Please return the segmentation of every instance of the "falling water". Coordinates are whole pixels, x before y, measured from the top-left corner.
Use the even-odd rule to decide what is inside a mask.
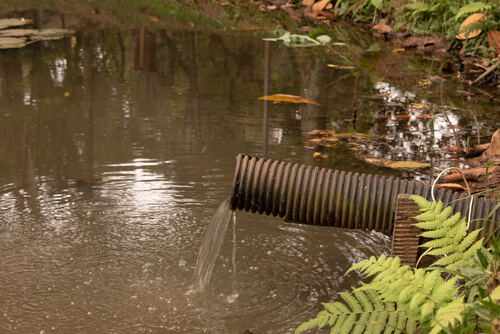
[[[213,267],[221,247],[228,225],[232,212],[229,208],[229,204],[230,198],[227,198],[218,208],[212,217],[209,223],[199,252],[194,275],[195,282],[201,289],[209,282]]]

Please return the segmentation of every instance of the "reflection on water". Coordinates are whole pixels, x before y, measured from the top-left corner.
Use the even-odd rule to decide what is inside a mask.
[[[374,116],[399,112],[400,107],[379,94],[392,88],[381,79],[385,72],[377,65],[376,72],[345,73],[331,68],[311,50],[292,50],[272,43],[267,46],[255,34],[230,32],[223,34],[180,31],[142,31],[84,31],[72,39],[39,43],[19,50],[0,51],[0,208],[0,332],[43,333],[242,333],[248,328],[257,333],[289,333],[303,321],[315,315],[336,291],[347,290],[359,280],[355,273],[343,276],[350,265],[363,258],[388,251],[388,237],[375,233],[286,224],[274,218],[239,213],[234,235],[226,235],[209,284],[202,292],[194,290],[193,273],[205,229],[218,204],[229,196],[234,168],[234,157],[239,153],[346,170],[402,174],[369,166],[361,160],[363,155],[431,161],[436,169],[446,162],[446,155],[436,148],[450,144],[452,136],[437,116],[435,140],[430,139],[427,120],[411,119],[407,122],[381,121]],[[321,128],[369,134],[371,139],[362,143],[339,142],[335,147],[307,147],[302,133]],[[263,103],[256,98],[263,95],[264,78],[268,78],[265,91],[301,95],[325,106],[268,104],[263,118]],[[469,127],[465,112],[451,110],[452,120]],[[487,109],[477,117],[486,132],[498,121],[485,118]],[[423,94],[412,96],[397,88],[408,101],[419,102]],[[329,154],[330,159],[319,160],[312,155],[317,150]],[[355,107],[358,111],[358,122],[347,121]],[[358,61],[375,62],[375,56],[367,53]]]

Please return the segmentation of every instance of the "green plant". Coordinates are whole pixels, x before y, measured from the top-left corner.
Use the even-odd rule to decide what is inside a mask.
[[[421,236],[430,239],[421,247],[430,247],[428,254],[444,255],[427,269],[413,269],[408,266],[401,266],[398,258],[382,256],[359,262],[350,268],[348,272],[356,270],[373,279],[369,282],[349,293],[340,291],[339,295],[344,302],[324,303],[325,310],[318,313],[317,317],[301,324],[294,333],[300,333],[310,328],[331,326],[331,333],[401,333],[428,332],[433,334],[442,332],[471,333],[478,330],[494,333],[500,332],[499,309],[497,302],[500,298],[500,241],[493,236],[489,240],[489,249],[482,245],[482,239],[476,241],[480,230],[476,230],[467,234],[467,222],[457,214],[450,217],[451,207],[443,208],[442,202],[430,202],[419,196],[411,196],[423,212],[415,218],[419,221],[416,225],[424,231]]]

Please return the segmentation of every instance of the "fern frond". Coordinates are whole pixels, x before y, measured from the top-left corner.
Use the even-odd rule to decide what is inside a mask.
[[[432,202],[428,200],[421,196],[415,195],[411,195],[410,198],[411,199],[418,205],[421,212],[424,212],[429,211],[432,205]]]
[[[468,234],[457,246],[458,247],[458,251],[463,253],[464,252],[469,248],[476,239],[481,229],[477,229]]]
[[[404,310],[397,310],[393,302],[383,302],[375,290],[364,290],[354,288],[352,293],[340,292],[339,295],[347,305],[340,302],[328,303],[323,303],[326,310],[319,312],[316,318],[310,320],[302,324],[295,330],[295,334],[300,333],[308,329],[315,327],[321,328],[328,324],[332,327],[330,333],[381,333],[386,326],[402,330],[406,324],[408,312]]]
[[[462,313],[466,308],[466,304],[463,303],[463,297],[460,297],[441,307],[437,310],[435,318],[431,322],[432,329],[429,334],[436,334],[440,333],[444,329],[446,329],[450,326],[454,327],[458,322],[462,322]]]
[[[465,218],[460,218],[460,213],[457,213],[448,218],[452,211],[451,207],[442,208],[443,204],[441,201],[433,206],[426,200],[417,196],[410,196],[424,212],[414,218],[420,221],[413,225],[425,230],[420,236],[431,239],[418,247],[433,248],[426,254],[431,255],[447,255],[447,257],[440,259],[433,264],[433,266],[446,266],[447,269],[454,269],[469,262],[469,258],[475,253],[480,246],[480,241],[474,243],[481,230],[476,230],[466,235],[467,225]]]
[[[419,236],[426,238],[431,238],[433,239],[442,238],[448,235],[448,231],[444,230],[445,229],[435,229],[437,230],[432,230],[421,233]],[[416,223],[415,225],[417,225]],[[439,226],[437,227],[439,228]]]
[[[339,292],[338,295],[340,295],[348,305],[350,307],[353,312],[359,312],[364,309],[362,307],[356,298],[349,293],[345,292]]]
[[[450,228],[450,229],[454,226],[460,221],[461,221],[461,216],[460,212],[458,212],[453,215],[445,220],[443,223],[443,227],[446,228]],[[465,222],[465,220],[463,217],[463,221]]]
[[[448,280],[433,289],[433,291],[430,296],[431,300],[437,305],[441,305],[451,300],[455,295],[458,290],[456,286],[456,282],[457,278],[455,277]]]
[[[423,230],[437,230],[442,228],[443,226],[443,222],[438,220],[427,220],[429,221],[425,221],[418,223],[413,224]],[[427,214],[432,215],[432,218],[436,217],[435,216],[433,212],[427,212]],[[419,217],[417,216],[418,217],[413,217],[416,219]]]
[[[331,314],[327,311],[322,311],[317,314],[316,318],[315,318],[303,323],[297,327],[294,333],[297,334],[314,327],[322,328],[323,327],[328,323],[329,323],[331,318],[333,317],[335,319],[339,316]]]
[[[454,240],[447,236],[446,237],[438,239],[431,240],[421,245],[420,247],[429,248],[440,248],[445,247],[451,244],[454,245]],[[441,254],[448,254],[446,253],[438,253]]]
[[[492,8],[491,5],[487,5],[481,2],[475,2],[473,3],[467,4],[460,8],[455,17],[456,22],[459,18],[464,15],[468,14],[472,14],[477,12],[481,12],[490,10]]]

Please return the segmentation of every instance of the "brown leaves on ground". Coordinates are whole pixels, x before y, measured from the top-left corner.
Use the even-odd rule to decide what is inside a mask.
[[[476,168],[463,169],[459,172],[454,169],[451,173],[440,178],[440,183],[438,187],[450,190],[460,190],[460,187],[467,189],[463,180],[464,176],[472,193],[488,191],[485,196],[493,198],[500,193],[499,186],[500,188],[500,128],[494,134],[489,145],[481,144],[473,150],[475,155],[481,152],[479,156],[467,160],[468,164],[474,166],[480,166]]]
[[[500,31],[491,30],[489,31],[488,32],[488,38],[489,46],[493,48],[495,50],[495,54],[500,54]]]

